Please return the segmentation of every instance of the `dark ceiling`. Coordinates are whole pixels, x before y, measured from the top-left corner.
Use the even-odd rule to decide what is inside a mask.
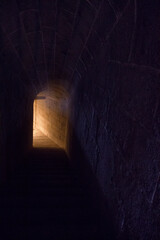
[[[57,78],[62,78],[71,79],[76,68],[79,59],[84,66],[88,58],[92,58],[92,51],[96,46],[97,39],[103,43],[105,40],[105,33],[108,32],[108,27],[113,20],[109,17],[115,14],[114,21],[119,17],[123,9],[127,3],[127,0],[122,1],[114,0],[41,0],[1,0],[0,4],[0,47],[1,65],[4,69],[6,63],[6,68],[10,67],[10,70],[21,78],[23,77],[23,83],[38,86],[45,85],[46,81],[52,81]],[[92,50],[87,47],[88,41],[92,41]],[[99,33],[95,32],[94,27],[98,24],[99,26]],[[103,16],[106,16],[106,21],[104,23]],[[112,10],[112,15],[110,13]]]

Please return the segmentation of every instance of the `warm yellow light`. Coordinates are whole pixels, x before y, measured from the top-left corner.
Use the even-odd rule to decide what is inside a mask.
[[[45,135],[38,129],[34,128],[33,131],[33,147],[36,148],[59,148],[59,146],[57,145],[50,139]]]
[[[68,126],[68,100],[67,95],[63,88],[58,87],[54,87],[53,90],[44,91],[39,94],[38,95],[34,102],[33,111],[33,147],[38,147],[57,148],[61,148],[65,149],[66,147],[67,136]]]

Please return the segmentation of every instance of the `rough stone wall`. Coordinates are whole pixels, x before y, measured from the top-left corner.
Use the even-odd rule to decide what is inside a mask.
[[[87,160],[96,176],[105,195],[106,200],[112,212],[116,226],[118,239],[130,239],[155,240],[160,238],[158,229],[159,225],[159,173],[160,169],[159,158],[159,90],[160,86],[159,81],[160,20],[160,4],[159,0],[78,0],[47,1],[43,0],[9,0],[0,2],[0,101],[1,127],[0,137],[1,147],[0,151],[7,160],[6,164],[8,168],[12,168],[15,160],[13,156],[26,146],[31,144],[32,126],[32,102],[37,93],[42,90],[48,81],[54,81],[57,75],[67,78],[66,86],[69,80],[69,91],[72,98],[73,113],[70,124],[76,138]]]
[[[71,122],[76,138],[98,181],[105,196],[106,201],[112,213],[116,227],[117,239],[142,240],[158,240],[160,237],[159,227],[160,221],[160,204],[159,200],[160,192],[160,155],[159,116],[160,110],[159,106],[160,88],[159,52],[160,48],[159,34],[160,24],[159,18],[160,14],[160,4],[156,1],[132,1],[132,0],[122,6],[120,1],[105,1],[96,20],[85,47],[77,63],[71,83],[72,89],[72,97],[74,109]]]
[[[0,88],[0,113],[1,111],[0,122],[1,123],[0,130],[1,134],[0,135],[0,181],[2,182],[6,180],[14,171],[15,166],[17,161],[22,161],[21,154],[31,147],[32,139],[30,133],[31,133],[32,125],[30,124],[32,121],[32,107],[31,102],[28,98],[28,91],[22,83],[23,79],[19,75],[18,70],[16,73],[16,60],[14,66],[11,65],[8,70],[8,65],[5,60],[6,58],[2,59],[0,56],[1,69]]]

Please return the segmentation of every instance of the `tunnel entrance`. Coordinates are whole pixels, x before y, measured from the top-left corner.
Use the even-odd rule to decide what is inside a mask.
[[[66,149],[67,142],[68,126],[68,116],[69,110],[68,97],[66,92],[63,88],[58,86],[53,86],[55,87],[50,88],[39,93],[34,101],[33,106],[33,147],[36,148],[57,148]]]

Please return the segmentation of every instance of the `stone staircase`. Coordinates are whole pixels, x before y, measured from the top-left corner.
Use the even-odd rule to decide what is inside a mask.
[[[63,150],[53,149],[33,149],[22,164],[17,168],[16,173],[7,186],[1,189],[0,208],[0,224],[1,228],[0,235],[0,239],[13,240],[23,240],[42,239],[46,240],[50,239],[55,240],[68,240],[77,239],[75,240],[95,239],[99,240],[104,239],[108,239],[103,226],[103,217],[98,208],[93,200],[92,195],[80,172],[72,168]]]

